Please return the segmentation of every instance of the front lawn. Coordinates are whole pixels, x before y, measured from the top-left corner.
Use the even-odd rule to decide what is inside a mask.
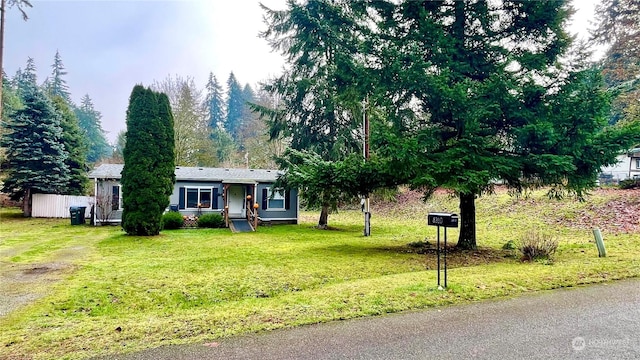
[[[81,358],[110,353],[126,352],[167,344],[206,342],[226,336],[327,321],[468,302],[550,288],[567,287],[640,275],[640,236],[632,224],[618,230],[610,224],[587,223],[611,203],[624,199],[636,212],[640,206],[640,192],[599,191],[586,202],[548,200],[541,192],[518,202],[503,192],[478,199],[478,251],[450,254],[449,288],[445,291],[436,290],[436,257],[432,246],[422,246],[426,242],[434,245],[436,229],[425,225],[427,211],[456,211],[457,201],[441,193],[426,204],[414,201],[373,206],[372,237],[362,237],[362,213],[353,209],[329,216],[331,230],[314,230],[317,213],[303,213],[301,225],[262,227],[258,232],[233,234],[228,229],[194,229],[163,231],[160,236],[148,238],[125,236],[119,227],[70,226],[69,220],[24,219],[13,209],[0,209],[0,282],[3,294],[0,299],[16,303],[0,319],[0,358]],[[502,245],[534,228],[558,237],[560,245],[553,262],[522,263],[514,250],[502,250]],[[598,259],[589,224],[602,227],[609,257]],[[449,230],[449,242],[455,243],[457,230]]]

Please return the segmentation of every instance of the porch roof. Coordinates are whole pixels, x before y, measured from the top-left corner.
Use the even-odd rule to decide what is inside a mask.
[[[265,182],[274,182],[282,172],[278,170],[262,169],[245,169],[223,168],[191,167],[178,166],[175,170],[176,181],[216,181],[228,183]],[[122,170],[124,165],[120,164],[102,164],[89,173],[89,178],[94,179],[120,179]]]

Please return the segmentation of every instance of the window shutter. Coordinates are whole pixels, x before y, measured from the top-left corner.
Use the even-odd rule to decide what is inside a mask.
[[[212,204],[212,209],[218,209],[218,188],[213,188],[212,191],[212,200],[211,198]]]
[[[263,210],[267,209],[268,199],[268,191],[266,188],[262,190],[262,208]]]
[[[289,210],[290,208],[290,202],[291,192],[290,190],[286,190],[284,196],[285,210]]]
[[[180,187],[179,190],[179,209],[185,209],[185,189],[184,187]]]

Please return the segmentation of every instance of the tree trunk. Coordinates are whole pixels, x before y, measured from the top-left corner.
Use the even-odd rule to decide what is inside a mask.
[[[4,39],[5,15],[6,0],[1,0],[0,5],[0,70],[4,68],[3,67],[3,61]],[[3,74],[1,70],[0,73],[0,120],[1,122],[3,109],[2,92]]]
[[[467,250],[473,250],[477,249],[476,238],[475,208],[475,194],[471,193],[470,194],[462,193],[460,195],[460,230],[458,242],[456,248]]]
[[[30,188],[27,188],[24,195],[23,200],[22,206],[23,216],[26,217],[31,217],[31,197],[32,197]]]
[[[318,223],[318,229],[327,229],[328,225],[328,218],[329,210],[327,205],[323,205]]]

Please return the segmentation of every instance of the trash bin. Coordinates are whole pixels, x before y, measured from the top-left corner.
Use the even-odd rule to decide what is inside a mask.
[[[71,206],[70,209],[71,225],[80,225],[85,224],[85,215],[86,207]]]
[[[80,212],[79,207],[70,207],[69,209],[70,213],[71,225],[80,225],[79,218],[79,214]]]
[[[79,224],[85,224],[85,222],[86,206],[80,206],[79,208],[78,206],[79,212],[78,218]]]

